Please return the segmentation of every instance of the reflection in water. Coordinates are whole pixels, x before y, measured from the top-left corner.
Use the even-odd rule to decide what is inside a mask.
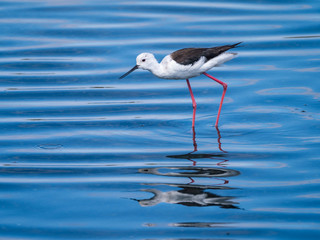
[[[196,140],[196,134],[194,126],[192,129],[193,137],[192,137],[194,149],[192,152],[186,154],[178,155],[170,155],[166,157],[175,158],[181,158],[186,159],[193,162],[193,166],[195,166],[197,162],[194,159],[208,158],[216,160],[221,160],[221,162],[216,165],[221,165],[229,160],[225,159],[220,159],[217,157],[222,157],[225,155],[221,154],[193,154],[198,151],[198,146]],[[216,125],[217,136],[218,148],[221,152],[226,153],[228,152],[222,149],[221,138],[221,134],[219,129]]]
[[[225,153],[227,153],[227,151],[225,151],[222,149],[221,138],[221,134],[219,129],[217,125],[215,128],[216,128],[218,138],[217,136],[217,138],[218,146],[219,150]],[[196,134],[195,127],[192,127],[193,139],[193,143],[194,149],[191,153],[198,151],[197,146],[196,138]]]
[[[161,176],[165,176],[184,177],[216,177],[227,177],[236,176],[240,174],[238,171],[224,168],[202,167],[196,167],[192,166],[190,167],[167,167],[149,168],[145,168],[139,169],[140,174],[141,173],[146,173],[153,174]],[[172,170],[170,173],[169,171],[163,172],[159,172],[162,170]]]
[[[193,185],[185,185],[185,187],[180,190],[174,191],[163,192],[159,190],[155,189],[142,189],[141,191],[153,193],[155,195],[149,199],[137,200],[141,206],[145,207],[152,206],[162,203],[178,204],[186,206],[195,206],[199,207],[212,206],[218,206],[222,208],[228,208],[239,209],[234,205],[238,203],[231,200],[235,197],[226,196],[222,196],[206,191],[208,189]]]
[[[232,201],[236,197],[228,196],[223,196],[211,191],[228,190],[233,188],[225,186],[230,183],[226,178],[239,175],[239,171],[227,168],[226,152],[221,149],[221,136],[218,128],[216,128],[218,132],[218,147],[223,153],[216,154],[200,153],[194,153],[198,151],[195,132],[193,128],[193,141],[194,151],[186,154],[166,156],[170,158],[181,159],[185,159],[193,162],[193,166],[152,167],[139,169],[139,173],[150,174],[165,177],[174,177],[187,178],[192,181],[187,184],[163,183],[162,184],[154,183],[144,183],[143,185],[151,186],[155,187],[163,185],[170,187],[178,188],[178,190],[166,191],[154,188],[144,189],[140,191],[152,193],[152,197],[148,199],[132,199],[139,202],[142,207],[154,206],[160,203],[180,204],[186,206],[195,206],[199,207],[212,206],[219,206],[220,208],[233,209],[240,209],[235,205],[239,203]],[[197,165],[196,159],[206,159],[219,160],[219,162],[215,164],[218,167],[206,166],[202,167]],[[224,182],[222,183],[210,185],[197,184],[196,178],[212,178],[216,180],[221,180]]]
[[[231,200],[235,197],[227,196],[223,196],[210,192],[213,190],[229,190],[233,188],[224,186],[230,182],[228,180],[224,180],[223,186],[217,184],[212,186],[208,185],[193,184],[195,180],[188,184],[166,184],[168,183],[161,184],[153,184],[145,183],[144,185],[153,186],[164,185],[180,189],[166,192],[155,189],[142,189],[141,191],[153,193],[155,195],[149,199],[137,200],[141,206],[153,206],[162,203],[180,204],[187,206],[218,206],[222,208],[230,208],[239,209],[234,205],[238,203]],[[139,169],[139,172],[161,176],[186,177],[191,179],[197,177],[217,178],[236,176],[241,173],[238,171],[224,168],[202,167],[195,167],[170,167],[148,168]]]
[[[177,227],[188,227],[205,228],[214,228],[219,227],[217,228],[226,227],[228,225],[232,224],[231,223],[223,222],[181,222],[179,223],[174,223],[170,224],[170,226]]]
[[[196,161],[192,159],[210,158],[211,159],[220,160],[216,157],[223,157],[223,154],[193,154],[198,151],[198,146],[196,140],[196,134],[195,129],[193,126],[192,131],[193,135],[192,136],[193,144],[194,148],[192,152],[186,154],[178,155],[170,155],[166,157],[175,158],[181,158],[186,159],[193,162],[193,166],[196,166]],[[218,148],[221,152],[226,153],[228,152],[222,149],[221,139],[221,135],[220,131],[218,127],[215,127],[217,132],[217,136]],[[222,161],[217,165],[222,165],[223,163],[229,161],[225,159],[219,159]]]
[[[217,139],[218,143],[218,146],[219,150],[225,153],[227,153],[227,151],[225,151],[222,149],[221,138],[221,134],[219,129],[217,125],[215,128],[216,128],[218,137]]]

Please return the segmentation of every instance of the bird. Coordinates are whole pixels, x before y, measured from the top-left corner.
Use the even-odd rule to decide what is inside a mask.
[[[221,110],[227,88],[227,84],[210,75],[206,72],[212,68],[220,65],[234,58],[238,53],[225,52],[237,46],[243,42],[239,42],[234,44],[205,48],[185,48],[175,51],[164,57],[160,63],[156,59],[152,53],[141,53],[136,58],[136,65],[118,79],[122,79],[137,69],[147,70],[159,78],[164,79],[184,79],[186,80],[191,97],[193,109],[192,129],[194,129],[195,125],[195,117],[197,104],[191,87],[189,79],[203,74],[223,86],[223,91],[215,124],[216,129],[218,126]]]

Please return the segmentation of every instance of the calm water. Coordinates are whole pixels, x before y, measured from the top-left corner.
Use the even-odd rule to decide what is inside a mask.
[[[247,1],[127,1],[71,0],[65,1],[27,0],[0,1],[0,88],[1,114],[0,239],[193,239],[320,239],[320,159],[319,154],[320,132],[320,63],[320,1]],[[171,51],[185,47],[207,47],[244,41],[237,58],[209,72],[229,84],[218,131],[213,127],[222,91],[222,87],[204,76],[193,78],[191,82],[198,105],[195,133],[191,131],[192,105],[186,81],[162,80],[145,71],[136,71],[121,81],[117,78],[135,65],[135,56],[141,52],[153,52],[159,60]]]

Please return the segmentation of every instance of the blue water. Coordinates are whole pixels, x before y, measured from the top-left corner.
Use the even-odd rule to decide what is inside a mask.
[[[128,1],[70,0],[66,1],[32,0],[0,0],[0,7],[0,117],[1,164],[0,179],[0,239],[168,239],[172,240],[245,239],[320,239],[320,159],[319,154],[320,132],[320,40],[320,2],[316,0],[306,1],[251,1],[247,0],[237,1]],[[237,48],[238,57],[208,73],[229,84],[218,131],[214,126],[222,89],[220,85],[202,75],[190,80],[198,104],[195,132],[191,130],[192,106],[186,82],[182,80],[161,80],[146,71],[136,71],[122,80],[117,79],[135,65],[135,56],[142,52],[153,52],[159,60],[174,50],[186,47],[205,47],[243,42],[242,47]]]

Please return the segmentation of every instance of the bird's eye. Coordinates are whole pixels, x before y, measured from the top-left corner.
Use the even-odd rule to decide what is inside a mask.
[[[142,59],[142,62],[145,62],[146,60],[147,59]]]

